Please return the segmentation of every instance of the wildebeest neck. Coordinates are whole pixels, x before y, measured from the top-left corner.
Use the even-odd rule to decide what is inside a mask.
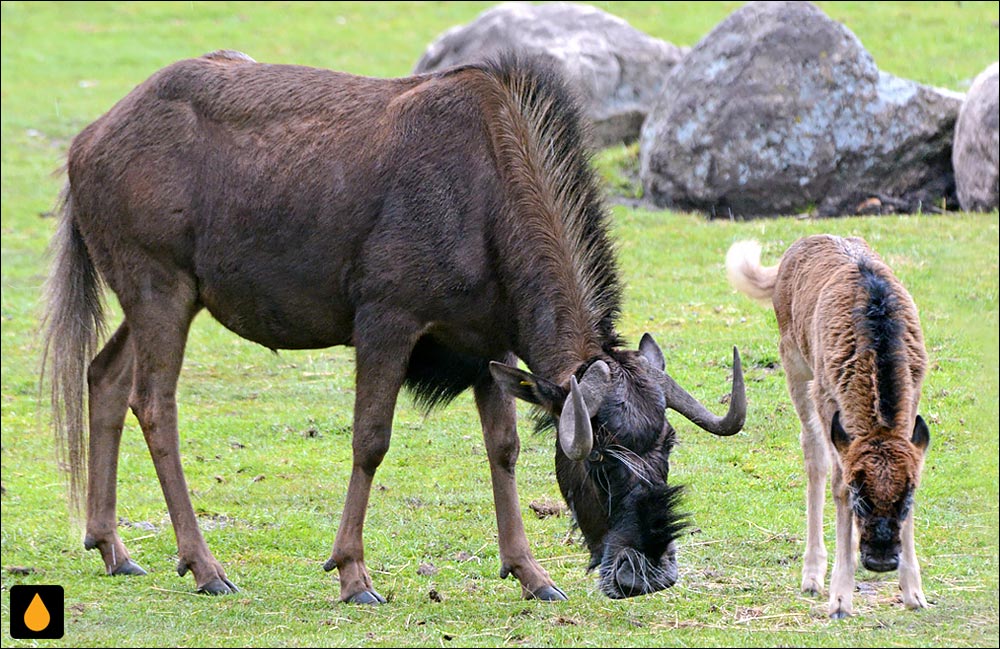
[[[620,311],[621,290],[614,250],[608,234],[608,217],[590,165],[578,110],[561,83],[546,75],[521,76],[512,68],[483,70],[497,82],[491,85],[495,100],[484,104],[491,130],[490,135],[509,197],[495,224],[500,248],[505,253],[499,261],[510,296],[516,296],[516,352],[536,372],[561,384],[579,365],[619,342],[613,327]]]

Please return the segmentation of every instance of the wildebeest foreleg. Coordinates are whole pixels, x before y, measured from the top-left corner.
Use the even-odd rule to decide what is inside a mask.
[[[928,604],[922,590],[922,583],[919,565],[915,551],[914,532],[914,525],[915,511],[911,511],[903,522],[900,529],[902,550],[898,567],[899,575],[899,583],[904,604],[907,608],[912,609],[927,608]]]
[[[116,499],[117,472],[120,443],[133,376],[133,349],[127,324],[123,323],[91,363],[88,370],[89,406],[89,453],[86,533],[84,544],[87,549],[99,548],[108,575],[142,575],[146,572],[132,561],[117,532]]]
[[[489,460],[498,528],[498,535],[501,564],[501,578],[513,574],[521,583],[523,597],[527,599],[562,600],[568,599],[531,554],[524,529],[515,479],[515,467],[519,452],[519,440],[516,428],[516,411],[513,397],[505,396],[498,385],[490,378],[475,386],[475,397],[482,424],[484,439]]]
[[[843,473],[838,463],[833,470],[832,490],[836,508],[836,552],[830,584],[829,609],[829,616],[836,619],[845,618],[853,614],[852,598],[855,585],[856,560],[857,554],[855,545],[854,516],[850,500],[849,490],[843,479]]]
[[[138,304],[122,300],[134,343],[136,369],[130,405],[140,424],[165,498],[178,545],[178,572],[182,577],[189,570],[193,573],[199,593],[222,594],[238,591],[237,587],[228,580],[222,566],[211,553],[201,533],[191,502],[180,458],[177,418],[176,391],[189,325],[196,312],[193,290],[161,292],[147,288]]]
[[[360,317],[355,324],[356,369],[356,393],[353,426],[353,465],[343,512],[330,559],[323,565],[326,571],[338,569],[341,601],[358,604],[377,604],[387,602],[374,588],[364,562],[363,529],[374,474],[389,449],[394,409],[399,391],[405,377],[407,363],[417,337],[415,332],[396,323],[393,331],[381,323],[365,322]]]

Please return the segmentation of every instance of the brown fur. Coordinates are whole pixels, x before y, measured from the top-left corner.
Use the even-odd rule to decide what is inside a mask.
[[[567,470],[558,475],[566,494],[598,492],[584,532],[609,581],[601,590],[615,598],[667,588],[677,576],[662,569],[679,526],[665,473],[672,436],[664,407],[673,408],[715,434],[733,434],[742,426],[745,403],[737,356],[730,414],[716,419],[665,375],[662,353],[650,337],[636,350],[623,350],[615,327],[622,297],[615,256],[575,103],[553,71],[513,58],[400,79],[376,79],[299,66],[259,64],[237,52],[218,52],[168,66],[147,79],[75,138],[68,153],[68,180],[48,287],[45,360],[52,383],[54,422],[71,467],[71,491],[79,501],[86,470],[86,547],[100,550],[108,574],[141,574],[116,532],[117,456],[124,419],[130,408],[140,423],[158,475],[178,542],[179,573],[193,572],[199,591],[224,594],[236,589],[204,542],[191,503],[179,452],[176,392],[189,325],[202,308],[238,335],[272,349],[308,349],[350,344],[356,350],[353,467],[338,531],[326,569],[339,571],[341,600],[380,603],[364,563],[363,526],[374,475],[388,450],[397,395],[405,384],[430,408],[472,387],[480,417],[495,498],[502,575],[514,574],[526,598],[565,599],[530,551],[523,528],[514,474],[519,448],[514,397],[527,399],[558,418],[571,384],[597,365],[588,387],[598,434],[616,441],[633,471]],[[116,294],[125,320],[95,356],[103,322],[102,286]],[[656,518],[635,513],[646,506],[664,509]],[[520,358],[536,375],[513,368]],[[85,422],[83,383],[90,403]],[[594,449],[608,442],[594,435]]]
[[[868,568],[879,571],[899,568],[904,601],[912,609],[926,606],[913,544],[911,500],[920,480],[929,433],[917,412],[927,361],[920,324],[914,301],[889,268],[863,239],[819,235],[802,238],[787,249],[777,266],[760,265],[760,247],[754,242],[736,242],[727,254],[726,267],[732,285],[757,300],[771,299],[781,335],[779,347],[790,393],[802,423],[802,444],[809,480],[807,495],[808,534],[802,590],[821,593],[827,565],[822,533],[823,490],[831,456],[834,460],[832,487],[837,506],[837,551],[831,583],[830,615],[837,618],[851,614],[855,564],[852,529],[857,523],[862,559]]]

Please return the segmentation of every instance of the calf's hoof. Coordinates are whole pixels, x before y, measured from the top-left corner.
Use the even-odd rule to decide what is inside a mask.
[[[803,579],[801,586],[801,593],[811,596],[819,596],[823,594],[823,586],[821,580],[812,577],[808,577]]]

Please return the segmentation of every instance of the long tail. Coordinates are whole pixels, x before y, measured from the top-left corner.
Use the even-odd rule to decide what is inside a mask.
[[[767,267],[760,264],[761,246],[757,241],[740,241],[733,244],[729,249],[726,256],[726,268],[729,281],[734,288],[760,302],[770,306],[779,269],[778,265]]]
[[[50,383],[52,420],[59,462],[69,467],[69,495],[73,511],[79,511],[85,493],[87,457],[87,427],[85,423],[85,392],[87,368],[96,351],[97,344],[104,331],[103,283],[93,263],[75,222],[72,198],[67,183],[60,200],[58,226],[49,251],[52,258],[51,270],[45,286],[46,309],[43,321],[44,330],[41,381],[43,387],[47,375]]]

